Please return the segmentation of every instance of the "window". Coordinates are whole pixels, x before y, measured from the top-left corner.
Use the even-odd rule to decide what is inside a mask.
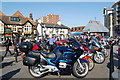
[[[16,26],[13,26],[13,31],[17,31]]]
[[[16,28],[14,28],[15,30],[16,32]]]
[[[18,21],[20,21],[19,17],[10,17],[10,21],[20,22]]]
[[[28,27],[27,30],[28,32]]]
[[[5,26],[2,24],[0,24],[0,27]]]
[[[76,32],[76,27],[75,30]]]
[[[28,31],[31,31],[31,28],[28,28]]]

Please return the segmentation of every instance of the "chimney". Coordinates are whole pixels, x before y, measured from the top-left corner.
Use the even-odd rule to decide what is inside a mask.
[[[57,24],[60,25],[61,25],[61,21],[58,21]]]
[[[38,19],[36,19],[36,22],[38,22]]]
[[[31,12],[29,16],[33,21],[33,17]]]

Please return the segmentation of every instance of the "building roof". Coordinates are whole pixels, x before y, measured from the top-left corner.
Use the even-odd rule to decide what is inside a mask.
[[[104,26],[103,25],[100,21],[94,21],[90,20],[89,22],[83,30],[83,32],[89,32],[87,31],[94,32],[109,32],[109,30]]]
[[[18,25],[22,25],[26,23],[26,21],[32,22],[31,23],[32,25],[36,25],[36,23],[31,19],[27,17],[24,17],[18,10],[16,13],[11,16],[8,16],[4,15],[1,11],[0,13],[0,17],[1,15],[0,20],[1,20],[6,24],[10,24],[13,25],[11,24],[15,25],[14,24]],[[20,21],[16,22],[18,21],[10,21],[10,17],[19,17]]]
[[[108,10],[112,10],[114,9],[110,7],[106,7],[104,9]]]
[[[55,24],[42,23],[42,25],[44,25],[46,26],[45,27],[50,28],[61,28],[68,29],[70,28],[62,24],[61,25]],[[43,27],[44,27],[44,26],[41,26]]]
[[[0,10],[0,16],[5,16],[7,15],[3,14]]]
[[[71,27],[74,28],[84,28],[86,26],[79,26],[77,27]]]
[[[21,11],[18,11],[11,16],[16,17],[20,16],[18,17],[25,17],[22,15],[23,14],[19,12]]]

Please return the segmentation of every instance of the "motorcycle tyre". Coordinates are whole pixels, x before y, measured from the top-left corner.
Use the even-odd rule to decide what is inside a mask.
[[[97,53],[96,55],[95,53],[93,57],[95,62],[99,64],[102,64],[105,60],[105,56],[101,54],[98,55],[103,57],[103,61],[100,62],[96,60]]]
[[[78,73],[76,69],[78,68],[76,67],[80,64],[78,62],[75,62],[74,66],[73,67],[73,71],[72,69],[73,73],[72,71],[73,76],[74,76],[78,78],[83,78],[88,74],[89,68],[88,63],[84,62],[82,63],[80,63],[86,67],[85,70],[85,72],[81,74]]]
[[[91,71],[95,66],[95,65],[94,61],[90,58],[88,58],[89,64],[89,71]],[[91,63],[91,67],[90,65]]]
[[[35,78],[41,78],[45,76],[46,76],[46,74],[38,75],[40,74],[37,75],[32,69],[32,67],[35,67],[33,66],[28,66],[28,70],[31,76],[33,76]]]
[[[106,59],[109,55],[109,52],[106,48],[106,53],[104,50],[105,57]]]

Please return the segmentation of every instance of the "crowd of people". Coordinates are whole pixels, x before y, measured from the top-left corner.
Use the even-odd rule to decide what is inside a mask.
[[[33,46],[33,50],[41,50],[41,48],[40,44],[43,44],[41,43],[45,44],[44,43],[49,44],[51,49],[52,49],[52,47],[55,41],[58,40],[56,41],[62,40],[62,37],[57,37],[56,39],[54,35],[54,37],[52,36],[51,36],[44,38],[40,38],[36,39],[38,38],[33,39],[29,39],[23,36],[22,37],[19,35],[13,34],[12,39],[11,39],[8,37],[7,36],[3,42],[2,40],[3,46],[7,47],[6,48],[5,53],[2,57],[2,62],[7,55],[9,51],[10,56],[11,55],[14,55],[16,63],[17,61],[18,63],[17,58],[18,54],[19,56],[18,51],[18,45],[22,43],[23,42],[31,42],[32,43],[34,47]],[[14,52],[12,53],[9,48],[11,47],[9,46],[13,46],[14,48]]]
[[[18,52],[18,48],[17,47],[20,43],[25,42],[31,42],[33,45],[33,51],[42,50],[44,49],[42,48],[44,48],[48,49],[46,45],[49,45],[49,50],[50,48],[49,52],[51,52],[54,48],[55,43],[58,41],[66,41],[67,37],[66,35],[66,37],[60,36],[56,36],[56,35],[43,38],[41,37],[42,38],[28,39],[23,36],[21,38],[20,35],[15,35],[14,33],[11,41],[7,36],[6,39],[6,41],[4,43],[6,47],[6,51],[4,57],[3,55],[3,60],[5,56],[6,58],[7,53],[9,52],[11,56],[12,55],[14,54],[15,58],[15,61],[18,62],[17,59],[18,54],[19,56]],[[101,40],[102,39],[107,39],[105,38],[99,34],[95,35],[96,34],[90,34],[86,33],[86,34],[81,35],[77,35],[75,36],[74,34],[74,38],[76,38],[80,43],[85,42],[87,43],[88,42],[92,39],[96,40],[97,41]],[[9,46],[11,46],[11,42],[13,43],[14,49],[14,53],[10,53],[12,52],[9,50]]]
[[[14,55],[16,63],[17,62],[19,61],[17,61],[18,51],[17,46],[24,40],[26,39],[23,37],[21,39],[19,34],[17,35],[13,34],[12,39],[11,39],[8,37],[7,36],[3,42],[2,40],[3,46],[7,47],[6,48],[5,53],[2,57],[2,62],[8,53],[9,51],[10,55]],[[14,46],[14,52],[12,53],[9,48],[11,47],[9,46]]]

